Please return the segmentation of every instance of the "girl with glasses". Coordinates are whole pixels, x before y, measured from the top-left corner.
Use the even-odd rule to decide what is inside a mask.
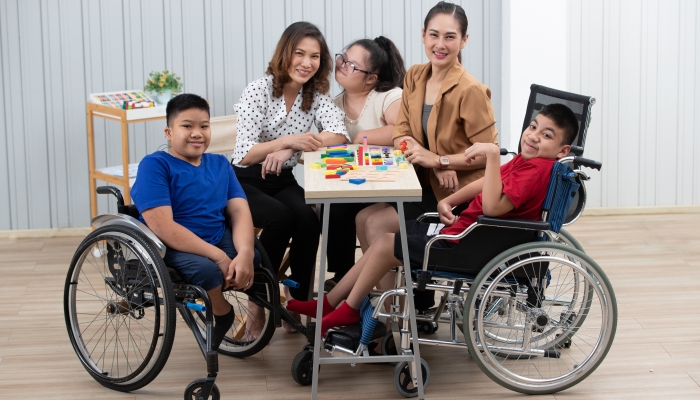
[[[345,124],[352,142],[358,144],[363,142],[363,137],[367,136],[368,144],[380,146],[392,146],[393,142],[391,137],[399,110],[403,81],[406,72],[401,54],[392,41],[385,37],[380,36],[374,39],[360,39],[348,45],[343,53],[336,54],[335,73],[336,82],[343,88],[342,92],[334,98],[334,103],[346,113]],[[356,241],[355,218],[358,212],[371,204],[359,203],[338,203],[331,206],[329,223],[328,246],[328,271],[336,273],[334,277],[325,282],[325,289],[330,290],[355,263],[355,245]]]

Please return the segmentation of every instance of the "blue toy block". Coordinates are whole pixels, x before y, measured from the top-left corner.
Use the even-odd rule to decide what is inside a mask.
[[[350,183],[358,185],[366,182],[366,179],[364,178],[353,178],[349,179],[349,181]]]
[[[383,171],[389,170],[387,169],[389,168],[385,165],[378,165],[377,167],[376,165],[376,170]]]
[[[343,175],[347,173],[344,171],[338,171],[337,170],[336,175]]]

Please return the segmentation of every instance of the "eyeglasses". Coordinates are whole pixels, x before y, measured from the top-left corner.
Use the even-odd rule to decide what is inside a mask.
[[[373,73],[371,72],[357,68],[354,64],[350,61],[345,60],[343,54],[336,54],[336,66],[339,68],[343,68],[348,74],[352,74],[356,71],[362,72],[369,75]]]

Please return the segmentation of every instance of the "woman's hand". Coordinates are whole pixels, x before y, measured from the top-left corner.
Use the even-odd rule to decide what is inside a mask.
[[[276,151],[268,154],[262,164],[261,173],[263,180],[267,174],[271,174],[280,175],[282,167],[285,162],[291,158],[295,151],[291,149],[284,149],[282,150]]]
[[[438,168],[434,168],[433,171],[439,181],[440,187],[445,193],[451,194],[455,192],[459,187],[459,183],[457,177],[456,171],[452,170],[443,170]]]
[[[459,218],[452,213],[452,206],[443,200],[438,203],[437,208],[440,217],[440,221],[447,226],[451,226]]]
[[[416,164],[426,168],[439,168],[440,164],[438,155],[426,149],[422,146],[412,137],[407,137],[403,140],[406,142],[408,148],[404,153],[406,160],[412,164]]]
[[[302,133],[289,135],[283,138],[286,149],[291,149],[297,151],[315,151],[322,146],[322,140],[315,134],[311,132]]]

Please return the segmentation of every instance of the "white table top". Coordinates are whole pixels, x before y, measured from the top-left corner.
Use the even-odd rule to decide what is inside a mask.
[[[314,200],[341,198],[371,198],[394,197],[421,197],[422,190],[413,166],[409,164],[409,168],[400,170],[403,171],[397,180],[393,182],[368,182],[358,185],[336,179],[325,179],[324,169],[311,169],[310,165],[321,160],[321,154],[325,154],[326,148],[322,148],[314,152],[304,152],[304,175],[305,197],[307,201]],[[376,169],[376,166],[361,166],[360,169]],[[349,149],[355,150],[358,145],[348,145]],[[388,167],[392,169],[398,169],[397,165]]]

